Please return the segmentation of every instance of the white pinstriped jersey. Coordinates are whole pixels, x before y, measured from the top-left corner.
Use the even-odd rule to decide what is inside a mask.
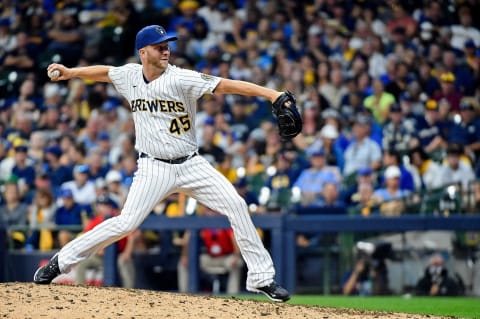
[[[118,67],[112,67],[109,72],[109,76],[115,87],[129,102],[135,124],[136,138],[136,149],[152,156],[165,159],[172,159],[190,155],[198,149],[194,127],[197,101],[203,94],[211,94],[220,81],[221,78],[169,65],[163,74],[158,78],[148,83],[143,78],[142,65],[133,63]]]

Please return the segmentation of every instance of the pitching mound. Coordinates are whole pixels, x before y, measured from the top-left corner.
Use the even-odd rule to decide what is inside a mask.
[[[152,318],[198,319],[243,318],[247,319],[260,318],[345,318],[349,319],[358,318],[371,318],[420,319],[427,318],[432,319],[440,317],[362,311],[352,310],[302,306],[269,302],[265,302],[195,295],[190,295],[152,291],[106,287],[76,286],[55,284],[44,286],[37,285],[30,283],[0,283],[0,318],[12,318],[16,319],[31,318],[66,318],[71,319],[112,318],[143,319]]]

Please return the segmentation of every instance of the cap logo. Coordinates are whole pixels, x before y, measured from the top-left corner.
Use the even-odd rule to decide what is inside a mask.
[[[158,26],[155,28],[155,31],[161,35],[164,35],[165,33],[165,31],[162,27]]]

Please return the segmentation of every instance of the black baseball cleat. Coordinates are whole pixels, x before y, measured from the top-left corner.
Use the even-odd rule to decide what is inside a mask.
[[[289,300],[290,298],[289,292],[284,288],[274,281],[268,285],[263,287],[253,288],[252,287],[251,291],[265,294],[267,297],[273,301],[280,302],[285,302]]]
[[[34,282],[37,284],[50,284],[52,280],[56,278],[57,276],[61,274],[58,263],[58,257],[56,254],[47,264],[43,266],[38,269],[37,270],[34,275]]]

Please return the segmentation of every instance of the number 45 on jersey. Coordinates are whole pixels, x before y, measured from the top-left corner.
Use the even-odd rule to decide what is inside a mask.
[[[191,121],[188,114],[184,115],[177,118],[173,118],[171,121],[169,129],[170,133],[180,135],[187,132],[191,129]]]

